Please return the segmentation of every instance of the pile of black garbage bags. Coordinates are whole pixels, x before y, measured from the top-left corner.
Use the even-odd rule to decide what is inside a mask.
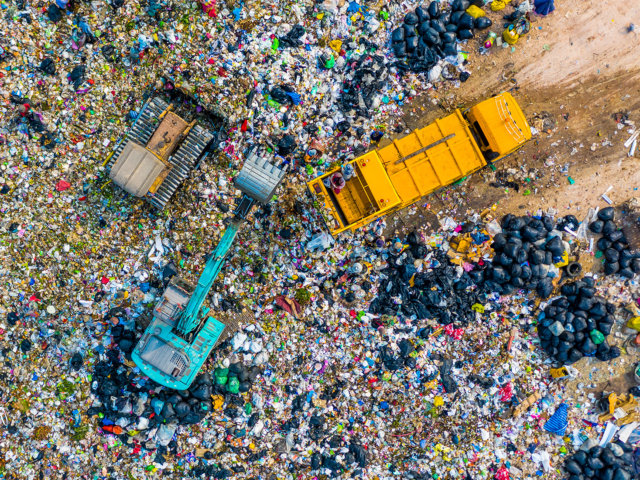
[[[385,270],[387,278],[382,281],[377,296],[369,305],[369,312],[378,315],[401,315],[408,317],[415,315],[417,319],[436,318],[442,324],[466,324],[474,320],[475,314],[471,307],[478,302],[477,292],[470,288],[474,283],[469,273],[451,264],[445,253],[440,250],[430,250],[420,241],[418,236],[413,232],[404,240],[410,247],[398,255],[391,255],[389,259],[389,268]],[[429,255],[429,262],[437,261],[436,266],[418,273],[414,263],[416,259],[425,259]],[[410,285],[413,277],[413,287]]]
[[[477,266],[470,273],[471,277],[476,284],[483,283],[486,290],[502,294],[509,294],[519,289],[534,290],[540,298],[548,298],[553,290],[552,278],[549,274],[550,266],[561,261],[566,248],[559,232],[555,231],[556,227],[555,221],[551,217],[545,216],[540,218],[523,216],[519,217],[509,214],[502,218],[501,225],[503,232],[495,235],[491,246],[495,253],[492,261]]]
[[[614,221],[615,212],[613,207],[608,207],[598,211],[597,220],[590,223],[589,229],[594,233],[603,235],[597,242],[597,248],[603,252],[604,256],[604,274],[609,275],[617,274],[627,278],[632,278],[635,274],[640,273],[640,255],[631,251],[629,244],[622,230],[619,230]]]
[[[610,443],[603,447],[595,446],[587,450],[581,449],[569,457],[564,466],[565,470],[568,475],[568,480],[587,480],[591,479],[604,480],[629,480],[637,478],[634,468],[633,448],[623,442]]]
[[[346,74],[343,83],[339,100],[339,106],[343,112],[347,112],[353,110],[360,116],[367,116],[369,111],[373,108],[376,94],[381,91],[385,84],[387,79],[387,68],[384,62],[384,57],[380,55],[367,53],[352,56],[349,63],[345,68]],[[358,45],[353,45],[354,49]]]
[[[469,0],[453,0],[450,11],[443,9],[441,2],[433,1],[426,7],[420,6],[405,16],[403,25],[393,30],[391,36],[392,49],[398,59],[406,62],[410,70],[417,72],[427,72],[437,63],[440,58],[457,55],[456,42],[470,39],[474,37],[474,30],[488,28],[492,24],[491,20],[485,17],[474,18],[465,11],[470,5]]]
[[[550,303],[539,316],[537,328],[541,346],[552,358],[564,364],[573,364],[584,356],[594,356],[602,361],[608,361],[620,357],[620,349],[616,346],[609,346],[606,337],[610,334],[614,321],[615,306],[596,296],[595,281],[591,276],[584,279],[562,285],[561,290],[561,295]]]

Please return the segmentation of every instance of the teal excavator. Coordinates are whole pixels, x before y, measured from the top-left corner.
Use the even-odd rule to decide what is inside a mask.
[[[241,171],[235,179],[235,185],[243,194],[234,212],[233,217],[216,248],[209,257],[195,288],[182,279],[172,279],[154,309],[154,316],[132,353],[132,359],[145,375],[161,385],[178,390],[185,390],[189,388],[225,329],[225,325],[211,316],[204,302],[216,278],[222,269],[240,226],[256,203],[267,205],[286,172],[253,153],[246,159]]]

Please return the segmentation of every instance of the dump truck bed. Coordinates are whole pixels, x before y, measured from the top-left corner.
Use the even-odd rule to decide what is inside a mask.
[[[486,162],[472,135],[459,109],[452,114],[436,121],[426,127],[419,129],[379,150],[378,153],[392,182],[401,198],[403,207],[442,187],[450,184],[485,166]]]
[[[324,185],[323,180],[338,172],[339,168],[318,177],[308,184],[310,192],[317,200],[329,229],[333,235],[348,229],[354,230],[392,211],[409,205],[440,188],[456,181],[485,166],[486,162],[469,129],[460,111],[456,109],[454,113],[391,143],[382,149],[370,152],[349,162],[354,168],[356,175],[347,181],[340,193],[335,193]]]

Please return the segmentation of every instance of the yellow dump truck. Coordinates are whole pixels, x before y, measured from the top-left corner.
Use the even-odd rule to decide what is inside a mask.
[[[407,135],[378,150],[371,151],[309,182],[308,187],[318,206],[332,235],[340,233],[348,229],[353,231],[389,213],[412,204],[424,196],[453,183],[490,163],[497,161],[516,150],[531,138],[531,130],[521,109],[510,93],[504,92],[465,110],[456,109],[453,113]]]

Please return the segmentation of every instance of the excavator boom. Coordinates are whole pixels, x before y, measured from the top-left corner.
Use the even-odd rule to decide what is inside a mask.
[[[213,284],[224,264],[227,255],[232,246],[240,226],[240,219],[235,219],[227,228],[223,236],[215,250],[209,258],[201,275],[199,278],[197,286],[180,318],[177,328],[180,333],[186,335],[198,326],[200,322],[200,313],[204,302]]]
[[[208,309],[204,307],[204,303],[215,280],[222,268],[230,251],[240,226],[256,202],[265,204],[270,201],[277,187],[284,177],[285,171],[252,154],[247,158],[241,171],[235,181],[237,188],[242,191],[243,196],[234,212],[234,216],[213,253],[209,257],[194,290],[182,280],[170,282],[154,310],[154,316],[132,353],[132,359],[142,372],[156,382],[164,386],[178,390],[188,389],[198,373],[225,329],[225,325],[208,314]]]

